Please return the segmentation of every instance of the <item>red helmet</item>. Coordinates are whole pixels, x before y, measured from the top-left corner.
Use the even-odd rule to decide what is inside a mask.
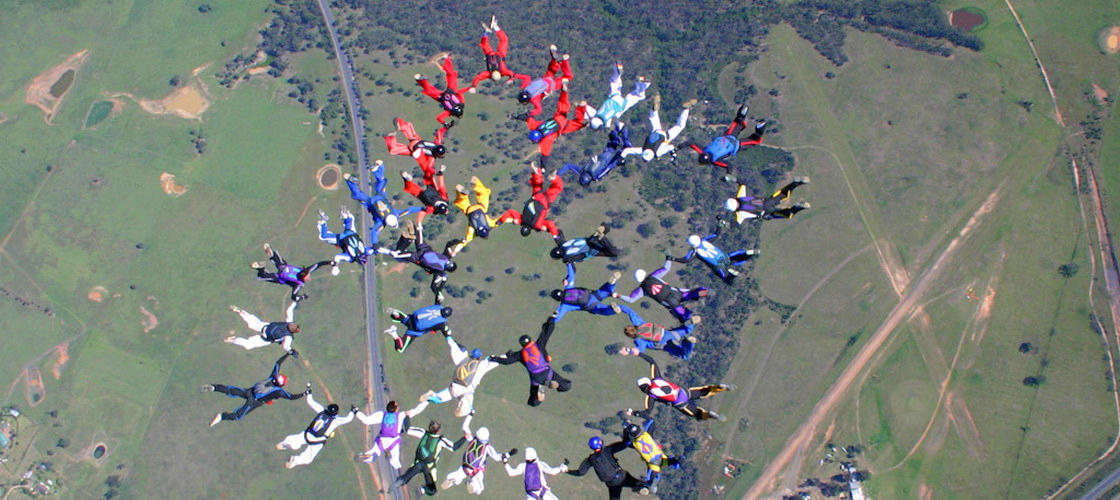
[[[284,374],[279,374],[275,377],[274,384],[279,387],[283,387],[287,382],[287,378]]]

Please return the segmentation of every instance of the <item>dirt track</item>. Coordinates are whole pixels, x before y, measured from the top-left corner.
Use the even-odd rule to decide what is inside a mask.
[[[855,380],[878,351],[884,345],[898,325],[912,314],[929,287],[966,238],[979,224],[983,216],[990,212],[999,200],[1002,187],[1000,184],[974,213],[959,233],[947,246],[928,269],[916,280],[900,302],[891,311],[887,317],[821,400],[817,403],[808,417],[787,441],[783,448],[769,464],[744,497],[750,499],[760,498],[773,488],[782,470],[797,456],[803,453],[816,431],[827,415],[845,396]]]

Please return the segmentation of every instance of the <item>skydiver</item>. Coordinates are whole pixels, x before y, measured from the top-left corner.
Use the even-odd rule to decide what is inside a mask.
[[[485,427],[480,427],[474,435],[471,431],[469,426],[473,417],[473,412],[465,417],[462,426],[462,430],[467,441],[461,464],[459,468],[447,474],[440,488],[446,490],[459,484],[468,479],[467,492],[476,495],[481,495],[485,487],[484,482],[484,473],[488,457],[506,463],[511,455],[517,454],[516,447],[507,453],[498,453],[490,442],[489,430]]]
[[[627,325],[623,330],[624,335],[634,340],[635,348],[623,347],[617,352],[622,355],[638,355],[645,352],[646,348],[662,350],[675,357],[685,360],[689,360],[698,340],[692,333],[695,325],[700,323],[701,315],[693,315],[676,328],[669,329],[662,325],[646,321],[632,309],[623,305],[611,304],[616,312],[624,312],[629,318],[631,325]]]
[[[620,499],[623,488],[629,488],[636,492],[645,487],[645,483],[633,476],[619,465],[615,455],[631,446],[626,441],[620,441],[604,446],[601,438],[596,436],[589,439],[588,445],[592,451],[590,455],[584,459],[576,470],[570,470],[566,473],[573,476],[584,476],[590,469],[594,468],[596,475],[608,488],[610,500],[616,500]]]
[[[441,304],[443,299],[442,290],[447,280],[447,274],[456,270],[457,266],[453,260],[451,249],[458,244],[457,240],[449,241],[445,246],[444,253],[437,252],[423,240],[423,225],[413,226],[410,220],[402,232],[395,249],[379,248],[378,252],[390,256],[399,261],[410,262],[417,265],[433,277],[430,287],[435,295],[435,304]],[[415,250],[411,252],[406,251],[410,241],[415,245]],[[415,234],[410,233],[415,230]]]
[[[449,203],[444,178],[445,165],[440,165],[438,171],[430,164],[422,164],[424,188],[414,182],[411,174],[406,171],[401,171],[401,176],[404,181],[404,191],[416,197],[423,205],[417,216],[417,224],[421,223],[426,215],[434,213],[440,215],[448,213]]]
[[[645,483],[650,493],[656,494],[660,480],[662,468],[676,469],[680,468],[680,461],[675,457],[667,455],[660,444],[651,436],[654,421],[651,417],[646,419],[642,426],[631,423],[624,424],[623,441],[628,441],[631,447],[637,451],[647,466],[647,471],[644,478]]]
[[[675,124],[667,130],[663,129],[659,116],[660,96],[656,95],[654,100],[655,104],[649,115],[651,130],[644,143],[641,147],[628,147],[623,152],[623,156],[640,155],[643,160],[647,162],[662,158],[666,155],[671,155],[675,163],[676,147],[673,142],[684,129],[690,112],[690,107],[697,101],[693,100],[685,104]]]
[[[738,134],[747,128],[747,105],[741,105],[734,120],[724,134],[711,140],[702,150],[697,144],[689,144],[691,148],[699,154],[698,159],[699,164],[711,164],[728,169],[728,164],[720,161],[725,158],[734,157],[742,147],[761,144],[766,125],[765,121],[759,121],[754,127],[754,132],[744,141],[740,141]]]
[[[520,230],[521,236],[527,236],[534,230],[541,231],[546,230],[557,240],[563,241],[562,234],[554,222],[548,219],[549,208],[563,190],[563,181],[555,172],[548,176],[549,184],[548,188],[544,189],[544,169],[534,165],[532,174],[529,181],[532,193],[521,212],[511,209],[500,216],[499,220],[503,223],[513,222],[521,226]]]
[[[359,265],[364,265],[370,255],[376,252],[374,248],[366,246],[362,239],[354,229],[354,217],[344,205],[340,210],[340,215],[343,225],[343,233],[334,233],[329,231],[327,223],[330,219],[321,209],[319,213],[319,219],[317,223],[319,239],[337,247],[342,251],[333,257],[331,264],[331,274],[336,277],[340,272],[338,266],[340,262],[345,261],[355,263]]]
[[[431,85],[426,77],[415,73],[414,78],[421,87],[423,93],[439,103],[443,111],[435,118],[446,130],[455,124],[455,120],[447,121],[449,115],[460,119],[463,115],[465,103],[464,94],[466,89],[459,90],[457,80],[457,74],[453,66],[452,58],[449,54],[442,57],[441,67],[445,73],[446,88],[441,91]]]
[[[790,219],[797,213],[811,207],[808,203],[800,202],[788,207],[782,208],[782,204],[787,201],[793,190],[800,185],[808,184],[810,180],[808,176],[800,176],[765,198],[747,195],[747,185],[739,184],[734,197],[725,201],[724,208],[734,213],[738,225],[749,219],[754,219],[758,218],[763,220],[778,219]]]
[[[234,386],[219,384],[203,384],[200,389],[204,392],[216,392],[224,394],[232,398],[243,398],[246,402],[232,412],[217,413],[210,423],[211,428],[222,420],[238,421],[258,407],[270,403],[279,398],[294,400],[299,399],[311,393],[310,382],[308,382],[306,390],[294,395],[287,392],[283,387],[287,382],[287,377],[280,372],[281,364],[290,356],[299,356],[295,351],[285,354],[277,360],[271,373],[268,378],[258,382],[247,389]]]
[[[396,138],[396,133],[390,133],[384,137],[390,155],[411,156],[421,164],[433,162],[432,158],[442,158],[446,152],[446,148],[442,145],[446,129],[442,127],[435,131],[435,141],[427,141],[420,138],[416,132],[412,124],[398,117],[395,121],[397,129],[408,140],[407,145],[399,142]]]
[[[449,328],[445,320],[452,315],[452,308],[436,304],[418,309],[409,314],[393,308],[388,309],[391,320],[400,323],[405,326],[406,330],[403,339],[397,332],[397,328],[394,324],[384,331],[394,339],[396,352],[403,352],[411,343],[414,338],[418,338],[428,333],[441,333],[445,336],[449,335]]]
[[[420,439],[415,452],[415,458],[413,464],[390,485],[386,491],[401,487],[418,474],[423,474],[425,483],[420,489],[421,493],[429,496],[437,494],[437,485],[436,480],[437,472],[435,467],[443,450],[455,451],[468,441],[465,436],[453,442],[442,435],[440,423],[432,419],[426,430],[418,427],[408,427],[407,434]]]
[[[552,493],[545,478],[545,474],[554,475],[568,471],[568,462],[566,458],[559,467],[554,467],[540,460],[535,449],[528,446],[525,450],[525,462],[514,467],[510,466],[507,460],[504,465],[508,475],[512,477],[524,474],[524,489],[526,493],[526,500],[559,500],[556,495]]]
[[[538,115],[542,112],[541,101],[553,92],[561,89],[565,83],[573,78],[570,66],[568,54],[564,54],[558,62],[556,56],[557,48],[554,44],[549,46],[550,61],[545,73],[540,78],[532,79],[526,75],[515,75],[514,77],[521,81],[521,90],[517,97],[518,101],[523,104],[529,104],[533,107],[528,113],[529,117]],[[576,116],[582,118],[582,110],[578,111]],[[558,70],[561,74],[559,79],[555,76]]]
[[[455,255],[463,249],[476,236],[483,238],[488,238],[491,229],[502,224],[500,218],[492,218],[488,213],[491,191],[476,175],[471,177],[472,189],[476,202],[472,204],[470,200],[470,196],[462,185],[456,185],[457,196],[453,203],[458,208],[466,215],[468,222],[468,227],[464,238],[453,248],[451,255]]]
[[[376,160],[374,166],[370,168],[371,184],[373,188],[371,194],[366,194],[358,184],[358,180],[349,173],[342,174],[351,192],[351,198],[360,202],[370,214],[373,222],[371,227],[369,240],[371,245],[378,245],[381,231],[386,226],[393,228],[398,227],[400,218],[421,211],[422,207],[409,207],[405,209],[394,209],[386,191],[388,181],[384,176],[384,163],[380,160]]]
[[[558,176],[570,170],[577,174],[580,185],[587,186],[595,181],[599,181],[614,169],[624,163],[623,151],[632,146],[629,136],[629,132],[624,123],[619,120],[608,134],[608,141],[602,152],[579,165],[568,163],[558,171]]]
[[[541,157],[540,163],[542,168],[546,167],[554,143],[559,136],[575,132],[586,125],[585,116],[586,102],[581,102],[576,108],[574,117],[569,119],[568,116],[571,106],[568,95],[566,82],[564,83],[559,98],[556,112],[550,120],[539,120],[533,115],[525,118],[528,129],[528,136],[531,141],[538,144]]]
[[[358,409],[352,406],[350,413],[345,416],[338,416],[339,405],[331,403],[325,408],[314,400],[312,395],[308,394],[306,398],[307,403],[317,414],[304,431],[290,435],[276,445],[276,450],[298,450],[306,445],[306,449],[301,453],[290,457],[284,467],[290,469],[300,465],[310,464],[321,450],[328,439],[332,437],[337,429],[353,420]]]
[[[455,366],[451,382],[448,387],[438,392],[430,391],[420,398],[435,404],[447,403],[453,399],[458,399],[454,412],[455,417],[460,418],[467,416],[473,412],[474,393],[487,373],[501,364],[491,358],[485,357],[480,349],[476,348],[469,351],[457,343],[451,335],[447,335],[445,339],[449,347],[451,359]]]
[[[286,315],[284,321],[267,323],[261,320],[256,316],[234,305],[230,305],[229,309],[238,314],[251,330],[259,332],[259,335],[243,338],[230,335],[223,340],[227,343],[232,343],[249,350],[275,343],[280,345],[287,352],[292,352],[291,346],[294,335],[301,332],[300,325],[293,323],[294,311],[299,303],[293,301],[286,310]]]
[[[620,119],[622,114],[646,98],[645,90],[651,85],[640,75],[635,82],[634,89],[624,97],[621,92],[622,82],[621,75],[623,67],[622,63],[616,63],[610,83],[610,91],[608,97],[597,110],[590,106],[585,107],[586,118],[590,123],[591,128],[597,130],[605,125],[609,126],[613,120]]]
[[[567,263],[567,275],[563,282],[564,289],[554,289],[549,293],[553,299],[559,301],[560,305],[551,316],[557,322],[570,311],[584,311],[597,315],[607,316],[616,314],[615,310],[603,301],[614,294],[615,284],[621,275],[618,271],[614,272],[610,280],[606,282],[596,290],[592,290],[575,286],[575,266],[571,263]]]
[[[357,459],[370,464],[378,455],[385,455],[394,471],[399,471],[402,466],[400,459],[401,431],[408,428],[409,419],[417,416],[428,406],[428,402],[422,401],[415,407],[406,411],[400,411],[396,400],[390,400],[383,411],[378,411],[368,415],[359,411],[356,416],[365,425],[379,424],[378,434],[372,447],[364,453],[358,455]]]
[[[257,279],[270,282],[289,286],[292,290],[290,296],[291,301],[297,302],[307,297],[307,295],[299,293],[313,272],[322,266],[331,264],[331,261],[321,261],[306,267],[295,266],[287,263],[283,257],[273,250],[269,243],[264,243],[263,248],[277,270],[275,273],[265,271],[265,262],[253,262],[249,266],[257,271]]]
[[[648,274],[642,269],[637,269],[633,276],[639,285],[628,295],[615,296],[629,303],[634,303],[643,296],[647,296],[664,307],[676,318],[682,322],[687,321],[692,314],[691,310],[684,306],[682,302],[694,301],[707,296],[708,289],[704,287],[689,289],[683,289],[671,286],[661,279],[670,269],[671,261],[667,259],[662,267]]]
[[[530,76],[516,74],[506,66],[505,58],[508,51],[509,41],[507,35],[497,24],[496,17],[492,16],[489,26],[483,23],[484,31],[479,45],[484,54],[486,69],[475,76],[467,92],[474,93],[478,84],[488,78],[496,82],[501,81],[502,77],[508,77],[507,84],[511,83],[515,79],[521,80],[523,88],[531,82]],[[489,33],[494,33],[498,40],[497,50],[492,48],[489,39]]]
[[[714,384],[692,387],[686,389],[663,378],[660,370],[655,360],[645,353],[638,355],[652,367],[650,376],[637,379],[636,383],[640,391],[646,396],[644,409],[638,412],[629,409],[625,412],[629,415],[639,414],[644,416],[648,414],[653,401],[660,401],[672,406],[685,415],[697,420],[716,419],[720,421],[726,421],[725,417],[713,411],[708,410],[697,405],[697,400],[709,397],[713,394],[734,389],[736,386],[725,384]]]
[[[720,234],[721,229],[728,223],[719,217],[716,231],[702,238],[695,234],[689,236],[687,240],[690,247],[689,251],[684,257],[678,258],[666,255],[671,260],[682,263],[687,263],[698,257],[714,273],[726,283],[731,284],[735,277],[741,273],[732,266],[738,266],[760,253],[758,249],[741,249],[728,253],[710,242]]]
[[[606,236],[610,230],[609,224],[604,222],[599,225],[594,233],[586,238],[576,238],[565,240],[550,251],[550,257],[560,260],[565,263],[578,263],[599,255],[612,258],[618,256],[620,252]]]
[[[489,357],[491,360],[504,365],[520,362],[524,365],[530,378],[530,386],[528,406],[539,406],[544,399],[544,395],[540,392],[541,385],[546,385],[560,392],[565,392],[571,389],[571,382],[554,371],[551,365],[551,358],[547,352],[546,346],[555,326],[555,318],[549,318],[542,326],[541,332],[535,342],[527,335],[521,335],[518,340],[521,347],[520,350],[511,350],[502,355]]]

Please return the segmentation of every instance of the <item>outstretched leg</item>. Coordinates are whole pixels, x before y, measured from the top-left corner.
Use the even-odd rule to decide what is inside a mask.
[[[771,198],[775,198],[783,201],[787,200],[794,189],[801,185],[809,183],[809,177],[796,177],[790,182],[771,195]]]
[[[457,78],[457,73],[453,66],[452,57],[449,55],[443,59],[441,66],[445,73],[446,81],[446,88],[453,91],[458,91]]]

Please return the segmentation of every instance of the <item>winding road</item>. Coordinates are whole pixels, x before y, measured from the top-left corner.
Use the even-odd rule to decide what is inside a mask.
[[[317,0],[325,22],[339,67],[339,71],[350,117],[355,149],[359,167],[360,185],[369,185],[369,172],[366,167],[370,164],[367,156],[364,121],[361,112],[363,108],[361,104],[357,84],[354,78],[352,59],[341,49],[333,16],[330,10],[329,0]],[[369,354],[367,369],[370,377],[368,386],[370,402],[375,410],[383,408],[387,399],[387,385],[380,355],[376,328],[378,308],[375,265],[372,261],[363,271],[363,282],[365,293],[366,325]],[[376,460],[371,466],[375,475],[374,479],[380,488],[384,487],[393,473],[383,460]],[[363,231],[367,234],[372,222],[368,211],[362,210],[361,220]],[[403,489],[398,488],[386,493],[391,497],[398,500],[408,498]],[[366,439],[366,449],[372,444],[372,437],[367,428]]]

